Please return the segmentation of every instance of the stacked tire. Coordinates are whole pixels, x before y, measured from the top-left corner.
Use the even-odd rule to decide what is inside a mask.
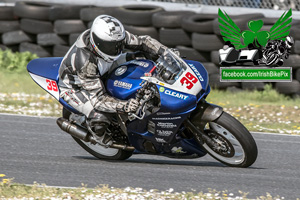
[[[120,7],[116,8],[116,12],[115,17],[121,21],[123,23],[126,30],[136,35],[148,35],[155,39],[159,40],[157,28],[153,26],[152,21],[152,17],[153,15],[164,11],[164,9],[158,6],[150,5],[127,5]]]
[[[75,32],[83,32],[86,28],[85,24],[80,19],[80,11],[84,6],[53,4],[29,2],[17,2],[13,8],[14,16],[19,19],[19,29],[7,32],[2,36],[3,44],[6,45],[19,45],[18,49],[20,52],[29,51],[36,54],[41,57],[58,56],[62,56],[66,53],[70,46],[69,39],[69,35]]]
[[[9,48],[17,52],[18,48],[19,41],[12,41],[7,33],[11,32],[15,32],[15,35],[18,36],[13,39],[18,40],[28,40],[32,39],[30,37],[19,32],[16,32],[20,30],[20,24],[18,19],[14,14],[14,7],[0,7],[0,37],[1,35],[0,44],[0,48],[4,50],[5,49]],[[20,39],[20,37],[24,37],[22,38]]]

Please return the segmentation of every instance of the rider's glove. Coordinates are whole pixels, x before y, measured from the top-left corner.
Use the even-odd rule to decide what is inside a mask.
[[[129,99],[124,107],[124,111],[127,113],[135,113],[139,107],[139,102],[137,100],[133,99]]]
[[[134,113],[136,112],[139,106],[139,102],[137,100],[133,99],[129,99],[128,101],[120,101],[117,106],[117,108],[116,106],[117,112],[124,113],[130,113],[128,112]]]
[[[127,113],[135,113],[139,107],[139,102],[137,100],[133,99],[129,99],[124,107],[124,111]]]
[[[178,49],[174,48],[170,48],[170,50],[180,57],[180,51],[179,53]]]
[[[136,51],[138,52],[130,52],[126,54],[126,61],[128,61],[140,59],[145,59],[146,57],[144,53],[140,51]]]

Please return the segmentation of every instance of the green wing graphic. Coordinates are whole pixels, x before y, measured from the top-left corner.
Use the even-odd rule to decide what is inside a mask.
[[[271,34],[270,40],[281,40],[285,41],[286,37],[287,36],[289,35],[291,26],[290,24],[292,21],[292,11],[291,9],[288,11],[283,13],[282,15],[272,27],[270,30],[270,34]]]
[[[223,39],[226,43],[226,41],[230,41],[235,47],[236,49],[240,49],[245,47],[241,42],[242,35],[241,32],[240,28],[238,27],[228,15],[224,10],[224,12],[219,9],[218,14],[219,16],[218,21],[220,24],[219,26],[221,35],[223,36]]]

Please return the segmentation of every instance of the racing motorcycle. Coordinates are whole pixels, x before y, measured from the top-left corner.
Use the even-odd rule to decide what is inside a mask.
[[[57,119],[58,126],[64,131],[72,136],[76,142],[88,152],[99,159],[125,160],[133,154],[148,154],[161,155],[173,158],[197,158],[205,156],[207,153],[217,160],[229,166],[236,167],[248,167],[254,163],[257,157],[257,146],[251,134],[242,124],[219,106],[208,103],[205,99],[211,91],[208,82],[208,74],[203,65],[199,62],[183,59],[171,50],[167,50],[166,54],[155,61],[144,59],[130,61],[123,64],[110,73],[104,83],[109,95],[124,100],[135,98],[140,102],[140,107],[136,113],[117,113],[113,118],[110,125],[106,131],[113,138],[109,145],[101,145],[93,135],[84,115],[67,104],[60,96],[60,91],[58,85],[58,72],[62,57],[42,58],[33,60],[28,64],[27,69],[33,80],[63,105],[62,117]]]
[[[280,40],[276,40],[270,41],[265,45],[267,46],[263,49],[262,54],[263,56],[261,60],[261,63],[265,63],[267,66],[276,65],[274,64],[281,66],[283,65],[283,59],[288,59],[289,56],[292,50],[292,46],[294,45],[294,41],[293,37],[289,36],[287,36],[285,40],[286,41]]]

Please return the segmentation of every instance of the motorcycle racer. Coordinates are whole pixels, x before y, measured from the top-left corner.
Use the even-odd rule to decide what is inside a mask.
[[[115,113],[120,112],[127,113],[136,111],[139,106],[139,102],[133,98],[126,101],[120,100],[110,96],[106,92],[103,82],[103,78],[121,64],[134,59],[141,55],[138,53],[122,53],[124,48],[143,51],[155,56],[162,55],[168,48],[149,36],[137,36],[125,31],[121,22],[115,18],[107,15],[99,15],[93,22],[92,27],[82,33],[63,58],[59,71],[59,87],[61,91],[60,96],[63,99],[71,106],[86,116],[88,124],[92,130],[93,134],[100,143],[107,146],[111,141],[110,135],[105,131],[110,123],[111,118]]]

